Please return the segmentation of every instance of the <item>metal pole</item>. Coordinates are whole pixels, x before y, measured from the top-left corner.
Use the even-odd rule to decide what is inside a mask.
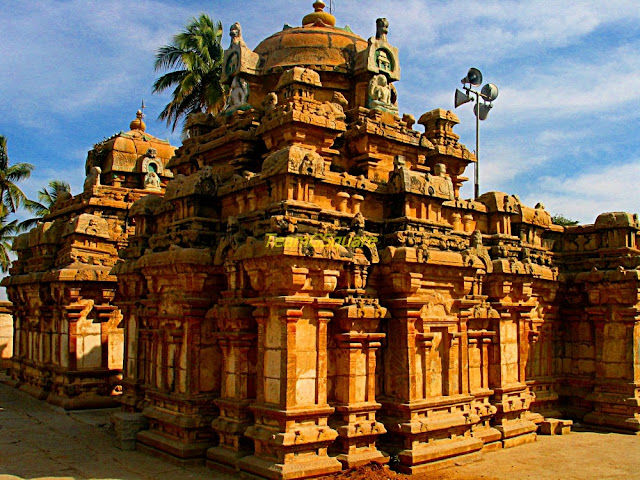
[[[475,199],[479,198],[479,112],[479,96],[478,92],[474,92],[476,95],[476,105],[475,109],[476,119],[476,149],[475,154],[476,158],[475,171]]]

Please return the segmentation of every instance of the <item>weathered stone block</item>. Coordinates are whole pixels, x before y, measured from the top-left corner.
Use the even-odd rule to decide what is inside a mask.
[[[135,450],[136,446],[136,437],[139,432],[148,428],[148,420],[140,413],[133,413],[119,412],[111,415],[110,420],[113,426],[116,439],[116,446],[124,450]]]
[[[559,419],[551,418],[546,418],[541,423],[539,427],[538,433],[544,435],[565,435],[570,433],[574,421],[568,420]]]

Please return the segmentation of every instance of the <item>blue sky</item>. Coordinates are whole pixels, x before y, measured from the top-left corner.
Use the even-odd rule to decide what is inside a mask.
[[[421,114],[436,107],[453,109],[453,93],[471,65],[481,69],[486,81],[497,84],[501,92],[487,121],[481,124],[480,164],[482,192],[496,190],[518,195],[529,206],[541,201],[551,213],[558,213],[591,224],[601,211],[640,211],[640,190],[635,186],[640,176],[640,137],[635,131],[640,113],[640,10],[636,1],[610,0],[560,2],[540,1],[335,0],[335,13],[339,27],[347,24],[364,39],[374,34],[376,17],[387,17],[390,22],[389,41],[400,49],[402,79],[397,84],[401,113]],[[169,96],[152,95],[154,53],[192,17],[203,11],[222,21],[225,30],[224,47],[229,45],[228,26],[237,20],[242,24],[244,39],[251,48],[287,23],[298,27],[303,16],[312,11],[312,0],[212,0],[206,1],[119,0],[26,0],[5,2],[0,12],[0,99],[0,134],[7,136],[11,162],[32,162],[37,168],[23,188],[31,197],[52,178],[68,180],[77,194],[83,182],[86,152],[102,139],[128,127],[143,97],[147,106],[147,132],[180,145],[179,132],[172,133],[166,125],[155,120]],[[470,104],[455,110],[462,122],[455,131],[472,151],[475,144],[475,121]],[[463,196],[472,196],[471,184],[463,189]]]

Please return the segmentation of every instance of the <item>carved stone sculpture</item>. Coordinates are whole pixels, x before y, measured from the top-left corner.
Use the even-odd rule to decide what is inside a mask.
[[[101,168],[96,166],[92,166],[90,171],[85,180],[84,185],[84,190],[86,191],[90,190],[95,187],[100,186],[100,180]]]
[[[391,98],[392,92],[391,86],[388,84],[387,75],[381,74],[373,76],[369,83],[369,104],[370,108],[374,108],[378,107],[385,108],[389,108],[393,107]]]
[[[151,190],[159,190],[161,186],[161,181],[159,176],[151,169],[146,175],[144,179],[144,188]]]
[[[224,108],[225,112],[231,112],[247,105],[249,94],[249,85],[245,80],[238,76],[235,76],[231,84],[231,89]]]

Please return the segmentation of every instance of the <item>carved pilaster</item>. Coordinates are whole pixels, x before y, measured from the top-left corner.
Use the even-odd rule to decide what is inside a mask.
[[[254,441],[255,453],[238,461],[239,470],[273,479],[298,478],[303,471],[308,476],[335,472],[341,469],[340,463],[327,455],[328,446],[337,438],[337,432],[328,425],[329,416],[335,411],[327,402],[327,326],[333,315],[332,308],[342,303],[340,299],[329,299],[327,294],[336,289],[339,263],[326,260],[307,262],[308,268],[300,268],[294,259],[281,258],[277,263],[266,258],[247,261],[245,267],[254,288],[260,292],[260,298],[249,302],[256,308],[255,315],[258,326],[258,348],[256,402],[250,406],[256,422],[244,434]],[[276,292],[288,292],[287,296],[278,296]]]
[[[334,445],[338,460],[347,468],[375,461],[383,463],[388,462],[388,456],[377,449],[376,442],[379,435],[386,433],[386,429],[383,424],[376,420],[376,412],[381,406],[376,400],[376,353],[386,335],[380,331],[381,320],[385,318],[387,310],[381,307],[376,300],[348,297],[345,306],[338,309],[333,331],[332,351],[334,366],[333,387],[334,391],[332,405],[337,409],[331,424],[337,431],[339,436]]]

